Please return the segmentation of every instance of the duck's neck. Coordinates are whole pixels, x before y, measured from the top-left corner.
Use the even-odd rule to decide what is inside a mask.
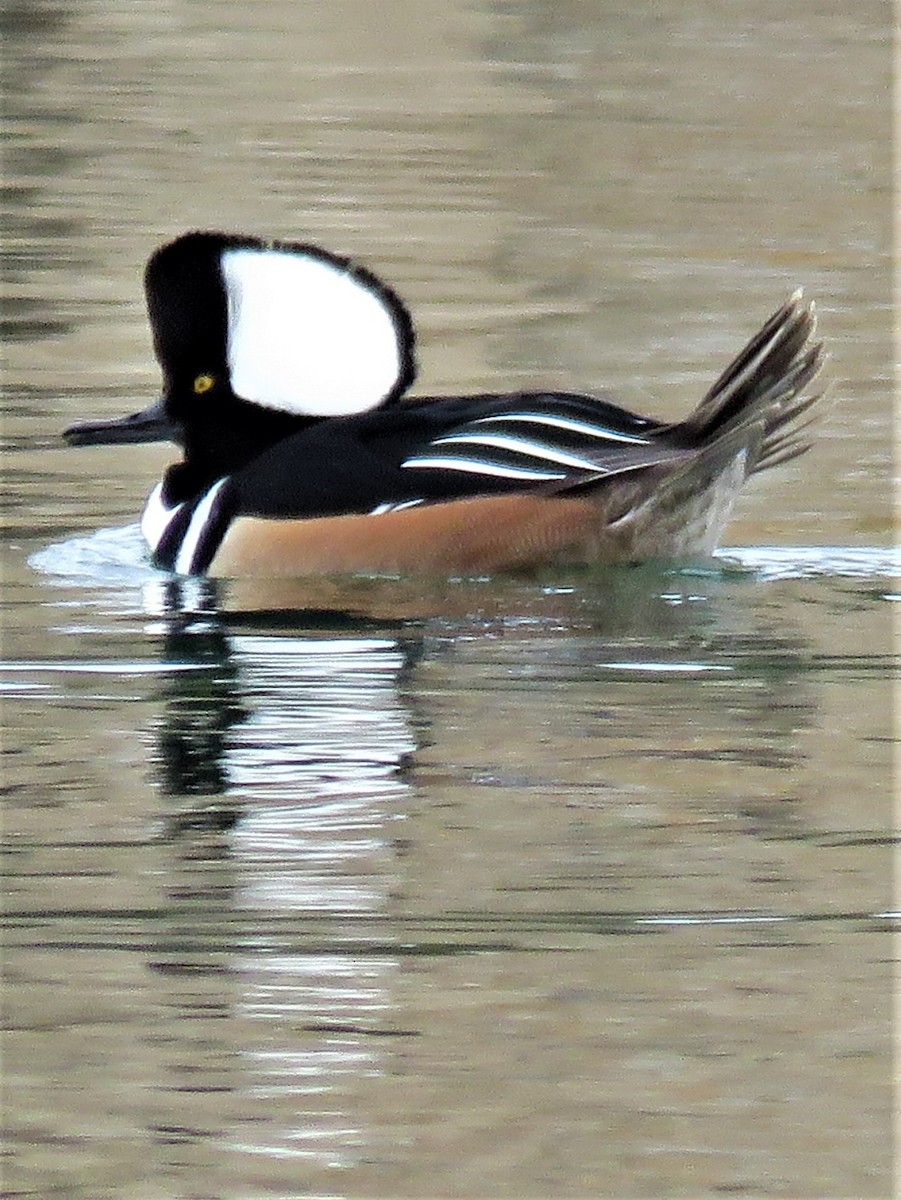
[[[167,471],[165,489],[168,503],[179,503],[201,493],[218,480],[234,473],[249,464],[271,447],[314,423],[314,418],[303,418],[257,407],[250,411],[248,405],[235,405],[223,420],[214,424],[205,423],[202,429],[186,425],[184,429],[184,458]]]

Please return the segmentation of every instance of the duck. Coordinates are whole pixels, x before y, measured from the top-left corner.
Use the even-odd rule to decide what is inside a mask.
[[[163,383],[161,400],[128,417],[78,422],[62,434],[71,446],[172,441],[182,452],[149,494],[140,522],[154,566],[179,575],[282,577],[357,574],[476,576],[562,564],[617,564],[709,556],[717,548],[745,480],[807,452],[819,394],[808,389],[824,361],[813,304],[798,289],[759,329],[684,420],[668,422],[630,411],[603,394],[548,390],[442,396],[409,395],[416,373],[414,325],[396,291],[358,262],[308,243],[198,230],[181,235],[153,252],[143,275],[148,314]]]

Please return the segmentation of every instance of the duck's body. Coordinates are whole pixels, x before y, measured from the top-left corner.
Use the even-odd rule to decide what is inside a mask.
[[[146,284],[155,343],[166,383],[162,404],[128,419],[74,426],[66,435],[75,444],[173,439],[184,448],[183,460],[169,469],[148,500],[141,525],[157,564],[185,574],[294,576],[343,572],[473,574],[566,561],[634,561],[710,553],[719,541],[742,483],[750,474],[807,450],[803,417],[816,398],[802,394],[822,362],[821,346],[811,346],[814,316],[798,293],[772,317],[684,422],[668,424],[642,417],[595,396],[550,392],[434,398],[405,398],[414,374],[412,325],[400,300],[371,274],[315,248],[213,234],[188,234],[156,253],[148,265]]]

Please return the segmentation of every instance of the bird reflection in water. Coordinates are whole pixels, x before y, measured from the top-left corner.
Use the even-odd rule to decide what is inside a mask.
[[[249,621],[220,611],[218,594],[210,581],[167,581],[150,598],[167,665],[153,751],[160,791],[170,809],[162,824],[163,840],[173,851],[167,888],[171,915],[152,962],[168,991],[167,1007],[181,1016],[165,1069],[186,1111],[182,1122],[170,1113],[154,1132],[181,1161],[187,1139],[195,1156],[206,1144],[278,1159],[297,1156],[323,1168],[353,1162],[367,1139],[348,1093],[385,1067],[385,1036],[416,1036],[392,1026],[390,996],[398,965],[396,948],[378,925],[396,880],[397,830],[410,801],[401,770],[414,745],[409,718],[398,697],[398,678],[418,650],[333,612],[292,614],[257,610]],[[219,1093],[215,1106],[205,1103],[202,1135],[187,1098],[198,1091]]]

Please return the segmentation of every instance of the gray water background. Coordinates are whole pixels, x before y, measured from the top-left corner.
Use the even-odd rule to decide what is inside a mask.
[[[4,592],[4,1194],[97,1198],[761,1196],[882,1197],[892,1193],[892,604],[898,593],[892,502],[891,10],[883,3],[395,3],[30,2],[4,6],[7,138]],[[159,388],[140,291],[141,264],[159,242],[195,226],[313,240],[368,262],[405,295],[418,322],[421,391],[609,387],[628,405],[672,419],[687,411],[763,318],[800,283],[819,304],[831,400],[812,454],[751,483],[718,561],[666,572],[551,572],[530,580],[336,582],[207,590],[176,584],[148,568],[133,522],[170,449],[69,450],[58,439],[68,422],[143,408]]]

